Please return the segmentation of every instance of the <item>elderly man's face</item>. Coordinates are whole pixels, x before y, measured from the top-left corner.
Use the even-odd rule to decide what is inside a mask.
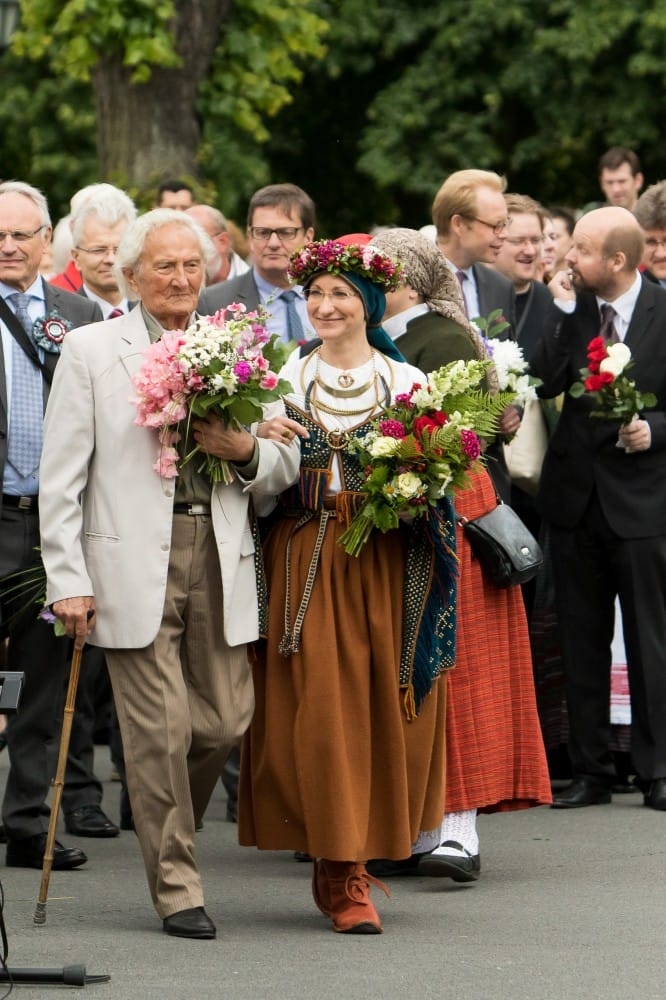
[[[666,229],[645,229],[645,245],[642,263],[660,282],[666,280]]]
[[[125,276],[130,286],[147,310],[160,324],[164,329],[184,329],[197,305],[199,295],[204,282],[205,266],[201,248],[195,234],[184,225],[170,223],[154,230],[147,236],[139,263],[135,270],[125,270]]]
[[[41,212],[34,203],[23,194],[15,192],[6,192],[0,196],[0,280],[19,291],[25,291],[34,281],[38,274],[43,252],[50,242],[51,228],[42,226]]]

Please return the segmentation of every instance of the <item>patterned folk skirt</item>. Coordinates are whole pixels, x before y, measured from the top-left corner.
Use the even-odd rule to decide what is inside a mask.
[[[443,814],[445,779],[445,678],[436,680],[415,721],[408,722],[399,685],[404,563],[405,555],[402,529],[383,535],[375,532],[357,559],[346,554],[336,540],[343,530],[339,521],[329,520],[303,626],[299,651],[284,658],[278,649],[284,630],[286,580],[291,587],[291,623],[300,604],[320,522],[317,517],[293,533],[295,521],[286,519],[273,526],[265,547],[269,603],[269,635],[256,647],[253,667],[256,699],[255,713],[244,743],[240,778],[239,843],[273,850],[290,849],[338,861],[407,857],[419,831],[438,829]],[[286,548],[292,534],[288,578],[285,569]]]
[[[527,624],[520,586],[501,590],[486,580],[459,525],[458,530],[458,553],[460,564],[456,666],[448,675],[447,756],[447,789],[445,809],[447,813],[478,809],[486,812],[514,810],[551,802],[551,791],[547,764],[537,710]],[[496,506],[495,493],[488,472],[482,471],[474,476],[470,487],[457,493],[455,503],[457,512],[468,519],[479,517]]]

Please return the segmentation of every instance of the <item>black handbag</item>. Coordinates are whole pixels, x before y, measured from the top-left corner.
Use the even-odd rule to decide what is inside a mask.
[[[538,543],[512,508],[500,501],[497,507],[487,514],[473,520],[458,518],[468,539],[474,555],[480,563],[484,575],[497,586],[504,588],[529,581],[535,576],[543,561],[543,554]]]

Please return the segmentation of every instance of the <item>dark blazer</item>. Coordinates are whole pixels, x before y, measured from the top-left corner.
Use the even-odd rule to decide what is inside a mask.
[[[657,396],[656,406],[642,415],[650,425],[652,438],[650,450],[628,454],[616,446],[619,423],[590,416],[594,404],[587,395],[575,400],[567,392],[587,362],[586,349],[590,340],[598,334],[600,322],[595,295],[584,292],[579,294],[573,314],[564,314],[553,302],[547,316],[544,337],[533,353],[531,366],[533,373],[544,381],[538,393],[546,398],[565,392],[562,412],[546,454],[537,501],[540,512],[554,524],[564,528],[573,528],[579,523],[595,489],[605,517],[616,534],[626,539],[666,535],[666,290],[644,280],[625,339],[635,361],[630,374],[640,391],[651,392]]]
[[[525,357],[529,363],[533,352],[543,336],[546,317],[550,311],[552,300],[552,296],[546,285],[538,281],[532,281],[527,296],[527,300],[520,317],[517,321],[515,331],[516,340],[523,351]]]
[[[82,326],[102,319],[101,311],[98,305],[76,294],[68,292],[44,281],[45,303],[46,315],[54,311],[72,323],[74,327]],[[7,452],[8,413],[4,355],[0,348],[0,480],[3,475]],[[45,395],[49,392],[45,383]]]
[[[515,339],[516,318],[515,313],[515,293],[513,285],[504,275],[481,263],[477,263],[472,266],[476,283],[480,315],[485,318],[492,310],[501,309],[504,317],[511,325],[511,330],[504,333],[504,339]]]
[[[434,312],[429,312],[418,316],[409,321],[405,333],[394,342],[409,363],[419,368],[426,374],[436,370],[447,363],[459,360],[473,360],[476,356],[472,342],[468,334],[453,320]]]
[[[254,277],[254,272],[251,268],[249,271],[235,278],[212,285],[204,289],[199,297],[198,312],[202,315],[210,315],[232,303],[237,302],[245,304],[247,311],[257,310],[260,305],[260,295]]]

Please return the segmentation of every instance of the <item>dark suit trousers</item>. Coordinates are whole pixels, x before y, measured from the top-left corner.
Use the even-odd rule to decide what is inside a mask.
[[[10,763],[1,816],[8,836],[17,840],[47,831],[49,811],[46,801],[55,773],[68,670],[70,640],[55,635],[52,625],[38,619],[39,605],[28,606],[23,614],[12,618],[17,609],[26,604],[26,595],[20,593],[2,599],[3,628],[9,636],[7,669],[24,671],[25,684],[18,712],[10,718],[7,730],[7,741]],[[3,507],[0,529],[0,578],[38,564],[39,527],[38,516]],[[63,792],[63,807],[65,811],[100,800],[101,787],[78,759],[69,754],[65,781],[71,786]],[[4,587],[12,586],[12,581],[4,581]]]
[[[574,776],[588,776],[611,784],[615,776],[610,747],[610,677],[615,595],[619,595],[622,610],[632,711],[631,754],[638,777],[646,781],[666,776],[666,538],[621,539],[613,532],[604,515],[595,492],[579,524],[573,530],[550,525],[557,603],[560,622],[570,734],[569,749]]]

